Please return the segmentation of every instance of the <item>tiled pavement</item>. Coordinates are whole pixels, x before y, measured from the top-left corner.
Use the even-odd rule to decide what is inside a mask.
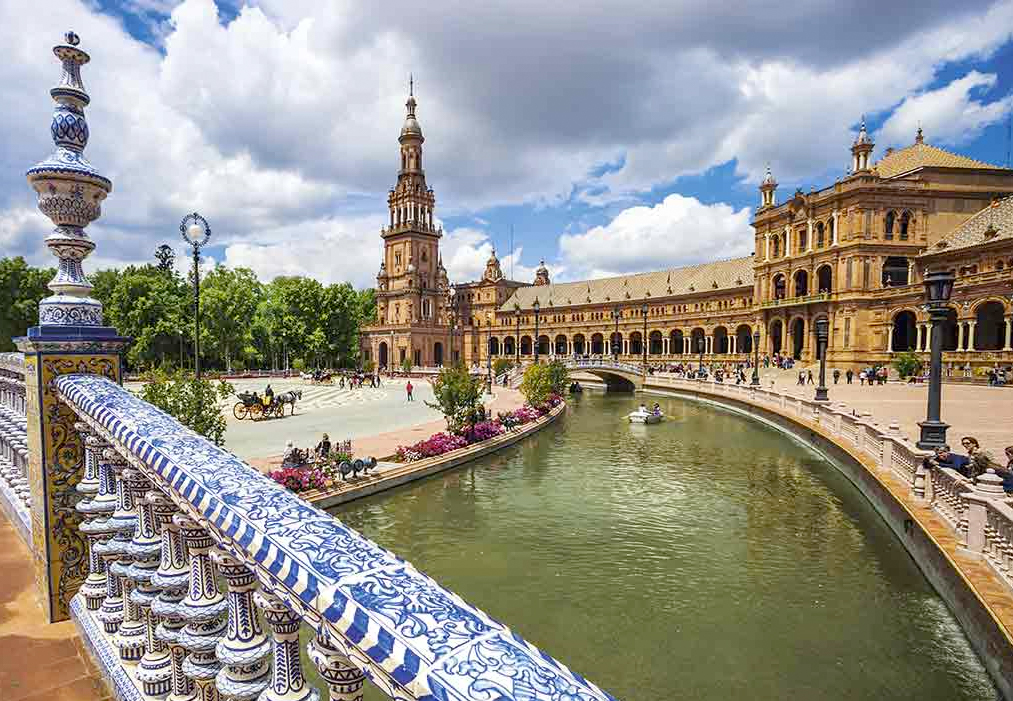
[[[9,521],[0,512],[0,700],[5,701],[101,701],[112,697],[85,651],[73,623],[69,621],[56,624],[47,624],[37,598],[32,564],[29,552]]]

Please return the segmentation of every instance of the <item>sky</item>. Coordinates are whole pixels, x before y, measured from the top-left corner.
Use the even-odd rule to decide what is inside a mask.
[[[187,255],[177,225],[186,213],[200,211],[213,229],[206,262],[250,267],[263,279],[296,274],[372,287],[381,257],[380,227],[387,221],[386,193],[394,185],[409,76],[413,74],[418,118],[426,138],[424,162],[444,233],[440,248],[453,283],[479,278],[494,245],[507,275],[529,282],[542,258],[556,281],[682,266],[752,253],[750,221],[759,200],[757,186],[769,164],[780,185],[779,198],[844,176],[863,114],[876,144],[874,155],[911,144],[921,124],[927,142],[994,164],[1006,165],[1013,94],[1013,0],[798,2],[783,7],[764,2],[605,0],[589,3],[518,1],[485,3],[317,0],[0,0],[0,193],[0,256],[23,255],[34,264],[53,264],[42,242],[53,226],[38,210],[23,173],[54,150],[48,130],[60,67],[50,48],[72,29],[92,58],[82,74],[92,100],[87,112],[91,136],[85,156],[114,183],[101,218],[87,229],[98,245],[85,270],[152,261],[157,245],[168,242],[182,266]]]

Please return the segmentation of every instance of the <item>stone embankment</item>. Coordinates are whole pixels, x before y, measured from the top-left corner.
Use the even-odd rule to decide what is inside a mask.
[[[551,410],[544,416],[493,438],[438,456],[409,463],[381,462],[374,474],[341,483],[338,487],[327,490],[314,490],[301,493],[300,496],[319,508],[329,508],[406,484],[467,463],[518,442],[556,421],[566,409],[565,402]]]

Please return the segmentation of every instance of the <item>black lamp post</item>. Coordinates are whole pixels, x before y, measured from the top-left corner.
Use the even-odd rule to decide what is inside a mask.
[[[754,366],[751,381],[751,385],[756,386],[760,386],[759,361],[759,351],[760,333],[757,329],[753,334],[754,356]]]
[[[200,214],[195,212],[184,217],[179,226],[180,232],[184,240],[191,246],[193,254],[194,304],[194,325],[195,329],[194,348],[194,357],[195,379],[201,378],[199,347],[200,318],[199,309],[199,272],[200,250],[209,240],[211,233],[208,223]]]
[[[920,423],[920,439],[916,444],[919,449],[930,450],[945,444],[948,425],[940,420],[942,367],[943,325],[947,317],[947,303],[951,296],[955,278],[951,271],[934,271],[927,274],[924,281],[928,300],[927,305],[930,321],[930,372],[926,420]]]
[[[826,353],[828,341],[829,320],[825,317],[819,317],[815,323],[815,330],[817,341],[817,352],[819,356],[820,363],[819,374],[819,383],[815,391],[814,401],[821,402],[828,402],[829,400],[826,384]]]
[[[701,379],[703,378],[703,358],[705,350],[706,341],[704,337],[701,336],[698,340],[699,363],[698,372],[698,378]]]
[[[539,317],[540,305],[538,299],[536,298],[532,305],[534,313],[535,319],[534,359],[534,363],[538,365],[539,359],[540,342],[539,331]]]
[[[612,317],[615,323],[615,331],[612,340],[612,350],[615,362],[618,362],[618,359],[620,351],[619,330],[619,320],[621,317],[621,313],[618,307],[615,307],[612,312]]]
[[[515,363],[518,367],[520,364],[520,337],[521,309],[519,304],[515,304],[514,308],[516,320],[515,354]]]
[[[647,371],[647,357],[648,353],[647,328],[647,321],[649,308],[646,302],[642,304],[641,310],[643,318],[643,331],[642,340],[643,362],[643,373],[646,377]]]

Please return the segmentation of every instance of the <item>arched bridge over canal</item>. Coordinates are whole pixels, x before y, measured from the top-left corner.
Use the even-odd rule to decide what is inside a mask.
[[[584,359],[568,358],[563,360],[568,369],[585,372],[596,376],[604,381],[609,391],[620,391],[631,392],[643,387],[644,375],[642,366],[606,359]]]

